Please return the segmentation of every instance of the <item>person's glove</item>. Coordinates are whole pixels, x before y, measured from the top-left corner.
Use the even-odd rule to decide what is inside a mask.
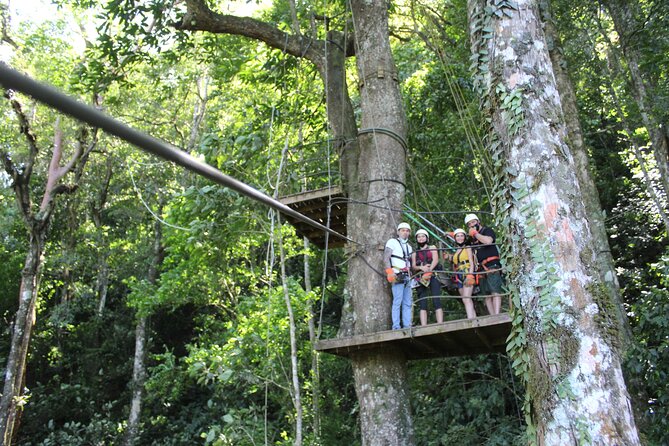
[[[468,274],[464,282],[464,286],[468,287],[473,286],[474,286],[475,282],[475,279],[473,274]]]
[[[393,268],[388,268],[384,271],[386,272],[388,282],[393,283],[395,283],[397,277],[395,272]]]
[[[469,232],[469,234],[472,238],[476,238],[474,237],[479,233],[475,228],[471,228]]]
[[[449,232],[448,235],[449,237],[454,239],[455,233],[453,232]]]

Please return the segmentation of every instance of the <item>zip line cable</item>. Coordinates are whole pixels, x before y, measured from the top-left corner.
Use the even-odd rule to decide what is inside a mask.
[[[359,243],[309,218],[243,182],[238,180],[203,162],[173,145],[139,131],[111,117],[99,110],[74,99],[50,86],[40,83],[10,67],[4,63],[0,63],[0,83],[6,88],[22,92],[51,107],[90,125],[100,128],[110,134],[118,137],[143,150],[173,162],[216,183],[234,190],[241,194],[294,218],[306,224],[352,243]]]

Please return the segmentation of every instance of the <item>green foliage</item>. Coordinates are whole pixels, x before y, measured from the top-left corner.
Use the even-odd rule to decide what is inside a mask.
[[[669,309],[669,280],[669,253],[665,252],[661,259],[650,267],[647,276],[640,279],[646,282],[653,280],[656,284],[644,288],[639,297],[630,307],[629,314],[636,342],[627,356],[625,366],[627,371],[642,378],[644,389],[638,389],[647,399],[648,405],[645,409],[643,419],[638,420],[639,426],[646,426],[645,433],[648,444],[665,444],[669,439],[667,426],[669,413],[669,387],[667,378],[669,374],[669,320],[667,316]]]
[[[150,341],[140,443],[156,445],[265,443],[265,416],[269,444],[291,444],[295,414],[290,399],[287,317],[270,245],[268,210],[224,189],[143,154],[103,135],[98,149],[104,157],[90,161],[76,199],[65,201],[50,243],[29,366],[30,397],[23,418],[19,444],[118,444],[127,421],[136,312],[149,316]],[[58,87],[75,81],[81,93],[101,92],[108,113],[190,151],[194,155],[269,194],[301,190],[307,174],[338,163],[330,152],[321,85],[312,66],[243,38],[205,33],[175,33],[168,24],[180,11],[159,1],[135,2],[121,0],[104,5],[102,35],[81,61],[73,62],[62,23],[22,29],[17,62],[39,76],[50,71]],[[514,2],[497,0],[472,23],[481,44],[470,62],[465,0],[423,5],[405,16],[402,5],[391,4],[399,39],[393,43],[408,118],[411,172],[407,176],[408,201],[415,209],[458,212],[467,209],[495,207],[498,227],[508,227],[506,211],[513,202],[530,218],[535,205],[527,200],[529,186],[503,163],[506,155],[503,141],[488,139],[489,164],[472,147],[476,132],[486,128],[475,105],[477,93],[485,93],[484,105],[501,107],[509,137],[521,127],[523,91],[494,83],[491,91],[482,91],[491,56],[483,45],[493,37],[492,20],[515,13]],[[646,436],[650,444],[666,444],[667,308],[665,242],[633,166],[626,163],[618,118],[601,86],[602,60],[583,30],[596,28],[587,6],[559,1],[562,31],[573,33],[565,48],[577,87],[581,116],[604,206],[609,213],[613,244],[638,345],[629,355],[629,368],[643,377],[649,399]],[[530,367],[518,294],[514,292],[513,332],[508,342],[510,357],[467,358],[410,364],[411,395],[417,444],[523,444],[524,419],[518,408],[524,394],[516,376],[529,377]],[[307,294],[301,285],[304,248],[289,226],[283,226],[290,291],[298,326],[298,354],[305,412],[305,444],[359,444],[360,430],[350,362],[333,356],[320,356],[320,438],[313,434],[311,351],[306,320],[319,305],[322,289]],[[0,316],[8,322],[13,314],[25,241],[9,188],[0,193],[0,283],[6,284]],[[309,251],[313,284],[325,285],[322,338],[336,334],[347,253],[328,252],[328,269],[322,270],[324,252]],[[642,34],[643,63],[661,88],[666,85],[666,14],[651,14]],[[331,16],[330,29],[346,30],[346,2],[325,5],[297,4],[301,30],[309,30],[311,11]],[[147,282],[155,217],[162,219],[166,254],[158,284]],[[536,269],[540,306],[555,309],[550,266]],[[529,224],[527,234],[510,234],[525,240],[533,258],[544,260],[545,243],[536,239],[537,228]],[[286,31],[291,27],[287,2],[278,3],[263,16]],[[103,263],[109,266],[109,295],[102,315],[98,315],[98,281]],[[108,162],[113,170],[106,202],[97,210]],[[51,112],[37,106],[39,127],[51,132]],[[2,122],[1,144],[12,144],[13,122]],[[461,217],[433,217],[444,229],[461,225]],[[488,198],[481,183],[488,180],[507,185]],[[206,107],[206,115],[195,133],[193,116],[197,106]],[[276,183],[283,147],[288,147],[282,178]],[[320,175],[313,184],[327,185],[336,175]],[[649,11],[665,11],[660,2],[644,2]],[[472,78],[466,72],[471,61],[481,72]],[[0,359],[6,354],[7,336],[2,333]],[[325,38],[325,27],[317,24],[316,37]],[[520,273],[512,261],[505,262],[510,273]],[[420,30],[427,39],[420,40],[409,28]],[[557,384],[555,390],[567,396],[570,390]],[[95,2],[75,1],[78,5],[100,7]]]
[[[415,414],[415,428],[417,445],[445,445],[468,444],[495,445],[517,445],[526,444],[518,405],[523,397],[517,393],[522,389],[516,383],[506,358],[495,355],[466,358],[422,361],[411,364],[410,373]]]

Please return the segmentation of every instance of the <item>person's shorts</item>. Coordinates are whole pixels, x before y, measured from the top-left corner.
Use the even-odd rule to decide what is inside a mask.
[[[501,271],[496,271],[498,272],[494,272],[480,275],[480,280],[479,284],[480,290],[480,294],[484,295],[501,294],[503,293],[503,281]]]

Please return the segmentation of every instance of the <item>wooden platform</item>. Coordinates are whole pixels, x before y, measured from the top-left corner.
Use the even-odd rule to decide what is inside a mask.
[[[314,190],[282,197],[279,201],[304,215],[324,225],[328,226],[328,208],[330,208],[330,218],[329,227],[342,235],[346,235],[346,215],[347,211],[346,198],[340,185],[332,187]],[[289,216],[284,215],[285,219],[295,227],[298,234],[306,237],[315,245],[321,248],[325,248],[325,233],[314,228]],[[341,247],[346,243],[343,239],[330,235],[328,241],[328,247]]]
[[[451,321],[440,324],[434,324],[423,327],[418,326],[411,329],[392,330],[344,338],[338,338],[320,341],[315,344],[315,350],[345,357],[349,357],[351,353],[369,350],[395,347],[403,350],[407,358],[412,360],[471,355],[499,352],[504,354],[506,341],[511,329],[511,319],[507,312],[492,316],[482,316],[478,318]]]

